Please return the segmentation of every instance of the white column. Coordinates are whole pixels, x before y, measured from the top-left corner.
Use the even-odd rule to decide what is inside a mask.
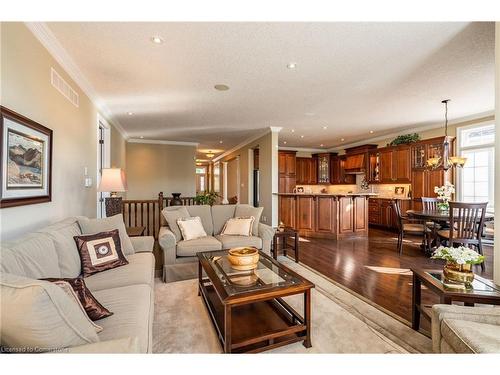
[[[495,29],[495,108],[495,159],[495,178],[494,182],[495,190],[495,212],[494,257],[494,270],[493,274],[494,282],[500,285],[500,162],[498,162],[500,159],[500,84],[500,22],[496,22]]]
[[[241,200],[241,187],[240,168],[240,157],[238,156],[236,157],[237,171],[237,185],[236,183],[237,189],[236,191],[237,195],[237,199],[238,203],[242,203]]]
[[[274,228],[278,226],[278,208],[279,210],[278,195],[274,194],[279,192],[279,172],[278,157],[279,137],[279,133],[282,128],[280,127],[270,127],[271,131],[271,148],[272,146],[271,155],[271,165],[272,187],[272,211],[271,224]]]
[[[226,161],[222,161],[222,167],[223,165],[222,172],[223,179],[222,184],[222,202],[223,204],[227,204],[229,203],[227,197],[227,168],[228,162]]]

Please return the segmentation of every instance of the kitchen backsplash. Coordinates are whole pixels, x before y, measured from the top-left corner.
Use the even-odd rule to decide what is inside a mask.
[[[318,194],[324,192],[323,189],[326,189],[326,193],[333,194],[344,194],[352,192],[363,192],[378,193],[380,198],[408,197],[408,194],[411,184],[370,184],[368,190],[364,190],[361,188],[361,184],[363,177],[362,175],[358,175],[356,180],[357,184],[349,185],[296,185],[304,188],[304,192],[307,193]],[[399,189],[400,194],[396,194],[396,189]]]

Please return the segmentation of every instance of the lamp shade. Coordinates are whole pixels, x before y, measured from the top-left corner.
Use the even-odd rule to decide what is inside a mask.
[[[124,171],[120,168],[103,168],[102,171],[101,180],[98,189],[99,192],[123,192],[127,190],[127,186]]]

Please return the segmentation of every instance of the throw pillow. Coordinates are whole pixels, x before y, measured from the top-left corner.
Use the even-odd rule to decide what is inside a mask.
[[[226,223],[220,235],[227,235],[248,236],[252,236],[252,230],[255,219],[252,215],[251,217],[242,217],[230,218]]]
[[[135,253],[134,248],[126,230],[122,214],[118,214],[107,218],[95,219],[82,218],[78,220],[79,225],[81,229],[83,235],[87,235],[94,234],[106,231],[111,231],[117,229],[119,232],[120,239],[122,248],[122,252],[126,255],[131,255]]]
[[[122,252],[120,239],[118,230],[116,229],[111,231],[90,235],[74,236],[75,241],[80,255],[82,272],[83,276],[87,277],[93,274],[128,264],[128,262]]]
[[[84,309],[86,313],[92,321],[95,321],[112,315],[114,314],[101,305],[97,299],[95,298],[87,287],[82,277],[76,278],[51,278],[43,279],[55,283],[59,286],[61,282],[69,284],[77,296],[79,301]]]
[[[261,216],[263,211],[263,207],[255,207],[245,204],[240,204],[236,206],[234,217],[248,217],[253,216],[255,219],[253,223],[252,233],[255,237],[259,235],[259,230],[258,228]]]
[[[76,299],[71,298],[61,287],[46,281],[31,279],[7,273],[2,273],[0,281],[0,292],[2,299],[0,306],[0,314],[2,321],[0,328],[0,346],[8,348],[12,348],[21,351],[41,352],[99,342],[96,331],[97,327],[87,316]]]
[[[207,235],[202,224],[200,217],[191,217],[189,218],[178,219],[177,222],[179,228],[182,234],[183,239],[186,240],[198,239],[199,238],[206,237]]]
[[[162,209],[162,214],[166,220],[169,227],[175,236],[177,242],[182,239],[182,235],[179,227],[176,220],[190,217],[190,215],[185,207],[179,207],[175,209],[168,209],[171,207]]]

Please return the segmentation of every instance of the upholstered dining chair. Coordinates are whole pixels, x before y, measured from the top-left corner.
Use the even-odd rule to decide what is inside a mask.
[[[405,234],[420,235],[422,236],[422,244],[426,250],[429,246],[429,240],[428,235],[431,231],[421,220],[411,219],[403,215],[401,211],[400,202],[397,200],[393,200],[392,205],[396,215],[396,222],[399,233],[398,236],[398,241],[397,248],[398,246],[399,255],[401,255],[403,250],[403,242]]]
[[[482,240],[482,236],[485,219],[486,209],[488,203],[473,203],[451,202],[449,210],[450,214],[449,219],[450,228],[437,231],[439,236],[445,240],[450,247],[456,244],[470,247],[472,246],[477,248],[479,254],[483,255]],[[485,270],[484,261],[481,265],[481,269]]]

